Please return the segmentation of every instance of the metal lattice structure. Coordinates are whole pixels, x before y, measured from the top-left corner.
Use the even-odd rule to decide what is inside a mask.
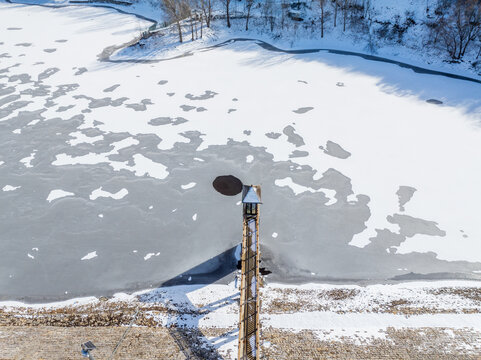
[[[242,199],[243,205],[243,236],[241,256],[241,273],[242,271],[240,294],[240,310],[238,360],[257,360],[260,358],[259,345],[260,326],[259,321],[259,312],[260,308],[259,289],[260,280],[259,267],[259,260],[260,256],[259,245],[259,218],[260,190],[260,186],[244,186]]]

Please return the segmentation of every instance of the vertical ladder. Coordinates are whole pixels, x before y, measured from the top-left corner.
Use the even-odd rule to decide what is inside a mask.
[[[243,236],[241,256],[242,271],[240,294],[240,310],[239,335],[238,360],[260,360],[259,343],[260,326],[259,321],[260,300],[259,293],[260,278],[259,273],[259,259],[260,255],[259,246],[259,221],[260,187],[249,187],[245,186],[243,200]],[[257,196],[257,200],[249,195],[253,188]]]

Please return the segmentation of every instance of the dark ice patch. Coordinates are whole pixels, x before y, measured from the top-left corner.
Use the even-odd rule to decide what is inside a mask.
[[[195,106],[185,105],[181,105],[180,107],[183,111],[187,112],[192,110],[196,108]]]
[[[157,118],[151,119],[149,122],[150,125],[157,126],[165,125],[170,124],[174,126],[179,125],[188,121],[187,119],[180,117],[178,117],[174,119],[170,117],[159,117]]]
[[[265,136],[272,139],[277,139],[282,135],[281,133],[271,132],[270,133],[266,133]]]
[[[185,95],[186,98],[192,100],[204,100],[212,98],[219,94],[216,94],[218,93],[208,90],[206,90],[203,94],[196,96],[190,93]]]
[[[96,99],[85,95],[74,95],[76,96],[72,96],[76,99],[81,99],[81,98],[89,100],[89,105],[88,105],[90,109],[102,107],[109,106],[117,107],[123,104],[128,98],[124,97],[112,100],[112,98],[108,97],[100,99]]]
[[[207,109],[203,107],[199,107],[195,110],[198,112],[202,112],[207,111]]]
[[[120,86],[120,84],[114,84],[116,85],[112,85],[112,86],[107,88],[102,91],[104,92],[112,92]]]
[[[56,51],[58,49],[54,48],[49,48],[42,50],[47,53],[52,53]]]
[[[315,108],[311,107],[302,107],[300,108],[299,108],[295,110],[293,110],[294,113],[301,114],[307,113],[307,112],[312,110]]]
[[[233,112],[237,111],[237,109],[232,108],[228,110],[228,114],[229,114]]]
[[[48,78],[53,75],[59,71],[61,70],[57,68],[48,68],[38,75],[38,81],[44,80],[44,79]]]
[[[10,103],[7,107],[0,109],[0,119],[1,119],[9,115],[14,111],[24,107],[33,102],[31,101],[17,101]]]
[[[417,234],[421,234],[433,236],[439,236],[444,237],[446,234],[446,232],[438,228],[438,224],[435,222],[400,214],[396,214],[387,217],[388,222],[399,225],[400,229],[400,234],[407,237],[412,237]]]
[[[157,83],[160,85],[164,85],[168,83],[168,81],[166,80],[161,80]]]
[[[20,94],[24,95],[28,95],[32,97],[44,97],[50,94],[50,90],[49,90],[51,86],[42,84],[41,82],[34,82],[33,86],[20,92]]]
[[[288,125],[283,129],[283,133],[288,137],[287,141],[293,144],[297,147],[304,145],[305,145],[305,143],[302,137],[296,133],[294,127],[290,125]]]
[[[305,157],[309,155],[310,154],[306,151],[304,151],[294,150],[289,156],[289,158],[296,158]]]
[[[250,134],[251,136],[251,130],[244,130],[243,132],[244,134],[249,136]]]
[[[407,186],[400,186],[396,194],[398,197],[399,206],[399,210],[402,212],[405,210],[404,205],[409,202],[414,194],[414,193],[418,190],[413,187]]]
[[[298,80],[299,84],[300,83],[308,84],[308,82],[303,80]]]
[[[170,124],[172,123],[173,119],[169,117],[156,117],[158,118],[154,118],[149,121],[148,124],[155,126],[160,126]]]
[[[10,76],[9,78],[9,82],[14,82],[18,81],[23,84],[32,82],[31,77],[29,74],[23,73],[22,74],[18,74]]]
[[[7,53],[2,53],[1,55],[0,53],[0,58],[11,58],[11,56]]]
[[[55,111],[58,112],[64,112],[74,107],[76,105],[69,105],[67,106],[61,106]]]
[[[325,154],[342,159],[346,159],[351,156],[351,153],[345,150],[338,144],[329,140],[326,144],[326,148],[319,146],[319,148],[323,150]]]
[[[1,107],[6,104],[12,102],[16,101],[16,100],[20,99],[21,96],[16,94],[12,94],[14,95],[9,95],[0,99],[0,107]]]
[[[33,44],[31,43],[17,43],[19,44],[15,44],[15,46],[24,47],[29,47]]]
[[[22,30],[22,28],[18,27],[10,27],[6,29],[9,30],[13,30],[11,31],[18,30]]]
[[[58,86],[57,87],[57,88],[48,99],[48,100],[52,100],[67,94],[69,92],[71,92],[79,88],[79,84],[63,84]]]
[[[239,100],[237,98],[233,98],[232,101],[237,102]]]
[[[55,40],[55,42],[60,43],[64,43],[68,41],[69,40],[63,39],[57,39],[59,40]]]
[[[151,105],[153,104],[151,100],[149,99],[145,99],[141,100],[141,103],[136,103],[128,104],[124,105],[128,108],[130,108],[136,111],[144,111],[147,109],[147,105]]]
[[[175,93],[174,92],[170,92],[166,94],[170,97],[171,97],[175,95]]]
[[[80,75],[88,71],[87,68],[83,67],[79,68],[78,69],[74,74],[75,75]]]
[[[0,96],[2,96],[10,94],[14,92],[15,92],[15,88],[11,86],[10,87],[2,88],[0,90]]]

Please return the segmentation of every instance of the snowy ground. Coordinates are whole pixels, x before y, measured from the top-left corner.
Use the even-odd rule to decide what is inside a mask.
[[[291,286],[271,284],[262,289],[262,311],[261,322],[265,340],[277,333],[287,332],[293,334],[307,331],[320,341],[335,342],[365,347],[383,340],[401,348],[391,336],[397,331],[403,331],[410,335],[403,341],[411,340],[412,332],[425,331],[440,338],[447,335],[449,341],[440,346],[450,352],[473,356],[481,352],[480,334],[481,330],[481,302],[479,282],[463,282],[446,281],[433,283],[419,282],[395,285],[343,286],[307,284],[302,286]],[[135,325],[200,331],[198,341],[208,349],[213,348],[224,359],[234,359],[237,352],[238,290],[232,282],[228,285],[188,286],[178,286],[138,292],[131,295],[120,293],[109,299],[84,298],[49,304],[28,305],[16,302],[0,302],[3,320],[0,325],[45,325],[54,326],[64,320],[71,326],[108,326],[109,322],[127,325],[135,318]],[[283,345],[264,340],[263,346],[265,352]],[[432,337],[416,345],[419,349],[432,343]],[[477,334],[477,340],[470,339],[472,334]],[[311,355],[317,348],[312,344]],[[94,342],[100,342],[104,340],[93,338]],[[189,346],[198,351],[192,342]],[[108,321],[104,314],[111,314]],[[135,338],[133,342],[141,346]]]
[[[206,50],[198,49],[215,43],[213,36],[205,43],[189,43],[166,52],[147,46],[141,55],[135,47],[106,56],[116,46],[129,42],[152,23],[111,9],[76,6],[57,9],[0,3],[1,31],[9,35],[0,39],[0,186],[1,190],[0,296],[4,299],[46,300],[153,287],[169,281],[190,283],[232,279],[233,254],[239,241],[240,199],[223,197],[210,186],[215,176],[231,174],[247,182],[263,186],[262,225],[263,265],[273,272],[267,279],[294,283],[331,280],[381,282],[389,279],[444,278],[481,278],[481,229],[478,222],[481,174],[481,87],[479,83],[420,73],[396,65],[328,52],[289,54],[267,50],[253,41],[239,41]],[[160,61],[187,52],[191,55]]]

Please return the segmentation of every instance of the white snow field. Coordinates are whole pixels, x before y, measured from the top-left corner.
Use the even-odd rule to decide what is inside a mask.
[[[240,242],[238,198],[221,197],[210,185],[215,176],[233,174],[246,183],[261,184],[263,191],[261,240],[272,280],[300,282],[340,279],[379,281],[417,278],[481,278],[481,228],[479,224],[481,185],[481,83],[415,72],[408,68],[352,56],[323,52],[307,54],[269,51],[254,41],[232,41],[216,48],[199,49],[228,39],[210,37],[205,43],[187,43],[166,53],[160,48],[142,52],[139,48],[114,53],[151,24],[147,21],[109,9],[77,6],[56,8],[0,3],[0,120],[0,212],[0,297],[42,299],[93,294],[158,285],[212,259]],[[57,189],[67,189],[76,196],[66,196],[60,201],[44,201]],[[40,244],[42,249],[33,263],[24,258],[25,250]],[[94,248],[99,261],[79,261]],[[219,272],[216,262],[200,275]],[[166,59],[185,50],[192,51],[188,56]]]

